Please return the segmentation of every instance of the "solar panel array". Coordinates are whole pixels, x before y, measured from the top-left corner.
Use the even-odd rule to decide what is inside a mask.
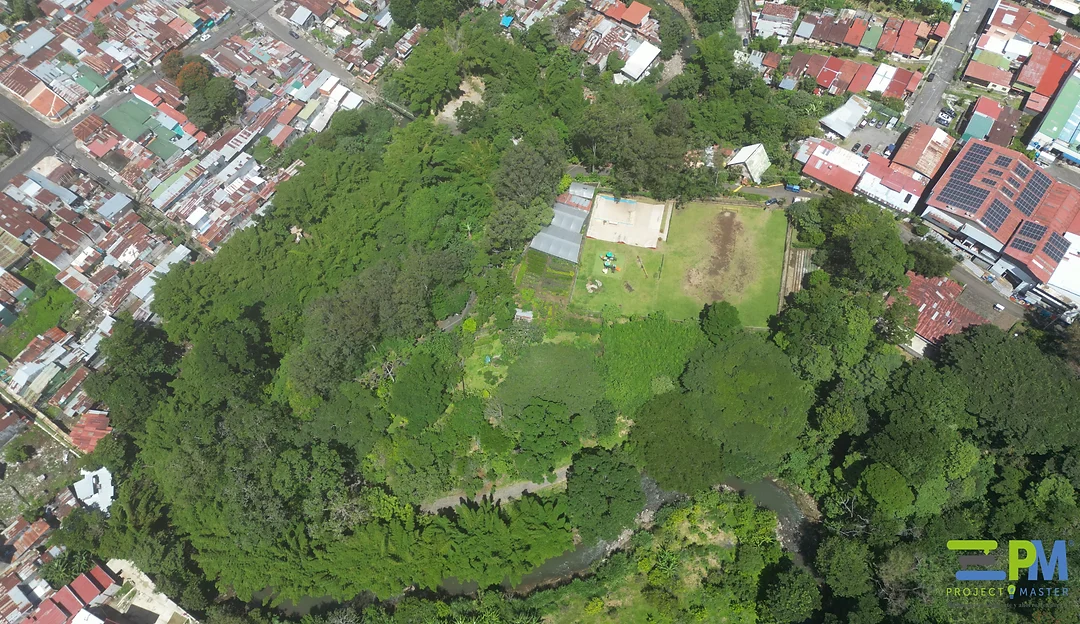
[[[1030,216],[1034,211],[1051,185],[1051,179],[1040,171],[1036,171],[1027,185],[1021,192],[1015,203],[1016,208],[1022,212],[1025,216]]]
[[[958,180],[954,178],[948,181],[938,196],[938,200],[950,205],[972,213],[977,211],[991,192],[987,189],[975,186],[965,181]]]
[[[1015,199],[1015,193],[1012,189],[1007,186],[1002,186],[1000,190],[1001,192],[1011,199]]]
[[[1056,262],[1060,262],[1068,250],[1069,244],[1067,238],[1054,231],[1043,247],[1043,251]]]
[[[998,155],[993,163],[997,166],[1007,168],[1011,162],[1011,158],[1007,156],[1003,155]]]
[[[1016,239],[1011,243],[1011,247],[1012,247],[1024,253],[1033,253],[1036,247],[1035,243],[1024,239]]]
[[[992,231],[997,232],[1002,226],[1011,213],[1009,207],[996,198],[991,204],[985,215],[979,220]]]
[[[987,178],[983,177],[985,178],[981,178],[981,182],[987,185],[992,187],[996,187],[997,183],[997,181]]]
[[[1025,178],[1032,170],[1021,162],[1019,160],[1011,170],[1016,174],[1022,178]]]
[[[952,179],[958,179],[964,182],[970,182],[979,168],[986,160],[993,151],[989,148],[980,144],[972,144],[972,146],[955,168],[952,174]]]
[[[1003,176],[1005,172],[1001,170],[992,168],[990,168],[989,170],[988,168],[988,173],[995,176],[999,178]]]
[[[1042,239],[1047,230],[1047,226],[1031,221],[1025,221],[1021,226],[1019,230],[1018,235],[1038,241]]]
[[[1007,181],[1009,184],[1018,189],[1020,188],[1021,184],[1020,180],[1017,179],[1013,177],[1009,177]]]

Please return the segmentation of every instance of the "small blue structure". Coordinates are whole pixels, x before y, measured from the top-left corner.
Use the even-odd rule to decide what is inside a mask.
[[[502,17],[500,21],[501,26],[505,28],[509,28],[513,21],[514,17],[510,15]]]

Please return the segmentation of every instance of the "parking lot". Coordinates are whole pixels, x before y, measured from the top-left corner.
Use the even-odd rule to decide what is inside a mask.
[[[886,129],[883,125],[880,129],[868,123],[866,127],[857,129],[849,135],[841,145],[849,149],[857,143],[864,145],[868,143],[872,145],[871,152],[881,154],[887,145],[898,143],[900,133],[894,129]]]

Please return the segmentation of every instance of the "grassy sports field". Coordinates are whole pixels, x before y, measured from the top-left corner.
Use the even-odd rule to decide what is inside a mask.
[[[705,303],[724,299],[738,308],[744,324],[751,327],[764,327],[769,317],[776,312],[782,272],[786,219],[783,211],[705,202],[688,204],[672,216],[667,241],[660,241],[656,250],[586,239],[573,296],[573,304],[598,313],[607,305],[616,305],[624,315],[639,315],[660,310],[677,319],[696,317]],[[601,255],[610,251],[617,256],[618,272],[604,274]],[[591,280],[600,280],[603,284],[597,293],[587,293],[586,285]]]

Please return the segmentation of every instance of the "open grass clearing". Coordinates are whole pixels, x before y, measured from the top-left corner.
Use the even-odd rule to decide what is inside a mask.
[[[786,219],[783,211],[696,201],[676,211],[672,218],[667,240],[659,242],[655,250],[586,239],[573,298],[574,304],[592,312],[601,313],[606,306],[616,306],[622,315],[641,315],[660,310],[677,319],[694,319],[706,303],[724,299],[737,307],[745,325],[764,328],[769,317],[776,312],[783,262]],[[618,271],[605,273],[601,256],[610,251],[616,255]],[[586,287],[591,280],[600,280],[603,284],[597,292],[589,293]]]

